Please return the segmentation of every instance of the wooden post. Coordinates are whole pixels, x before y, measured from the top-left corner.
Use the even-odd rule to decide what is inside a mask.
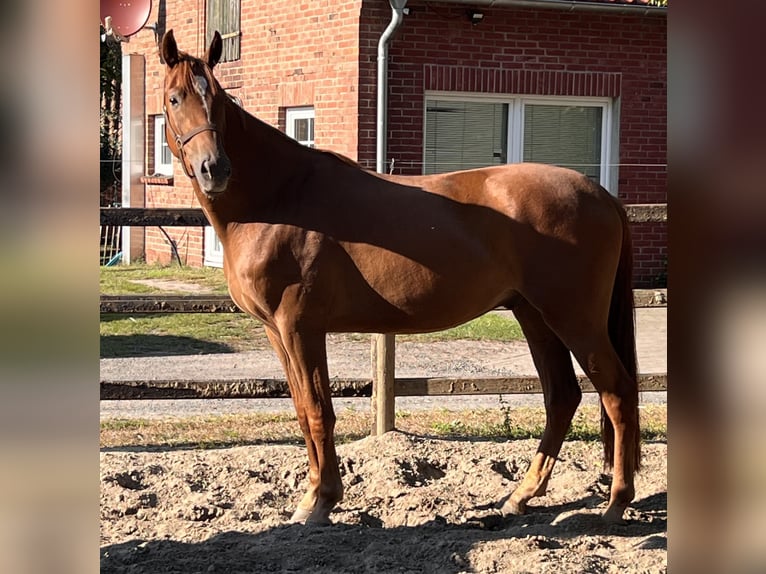
[[[395,429],[395,394],[394,390],[395,372],[395,334],[376,334],[372,336],[371,353],[373,378],[372,402],[373,420],[372,434],[379,435]]]

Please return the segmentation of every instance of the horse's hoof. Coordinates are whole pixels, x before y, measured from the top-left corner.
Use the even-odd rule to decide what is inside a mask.
[[[298,507],[293,514],[290,520],[291,523],[305,523],[311,514],[310,510],[303,509]]]
[[[624,508],[613,506],[609,506],[602,516],[602,518],[607,524],[622,525],[626,524],[626,522],[623,518],[623,514]]]
[[[291,523],[297,523],[314,526],[324,526],[333,524],[328,516],[319,516],[313,511],[304,509],[299,507],[294,512],[290,520]]]
[[[505,517],[513,515],[524,515],[526,512],[526,504],[522,502],[515,502],[509,498],[502,506],[500,510],[501,514]]]

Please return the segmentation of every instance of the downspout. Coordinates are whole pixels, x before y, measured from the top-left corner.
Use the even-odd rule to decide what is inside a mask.
[[[373,407],[374,419],[373,434],[380,435],[394,429],[395,413],[395,335],[390,333],[375,334],[371,339],[371,349],[373,384]],[[406,0],[389,0],[392,10],[392,19],[382,34],[378,43],[377,72],[377,127],[376,150],[376,171],[382,174],[385,170],[387,140],[388,49],[389,41],[402,22]]]
[[[384,174],[387,144],[388,59],[388,45],[391,38],[402,22],[405,6],[408,0],[389,0],[392,10],[392,18],[389,24],[382,34],[379,40],[377,54],[377,104],[376,171]]]

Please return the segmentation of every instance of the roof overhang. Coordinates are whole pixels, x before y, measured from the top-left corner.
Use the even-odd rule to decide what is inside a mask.
[[[667,14],[667,6],[656,6],[636,1],[631,3],[611,1],[600,2],[596,1],[556,0],[437,0],[442,3],[461,4],[476,7],[482,6],[491,7],[518,7],[552,9],[571,11],[585,11],[618,13],[646,15],[651,14]]]

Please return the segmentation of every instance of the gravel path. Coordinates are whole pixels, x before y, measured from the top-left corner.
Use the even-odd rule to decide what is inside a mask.
[[[526,343],[511,342],[452,341],[432,343],[396,342],[396,376],[401,377],[457,377],[461,376],[492,377],[536,374]],[[100,361],[101,381],[181,379],[205,380],[228,378],[282,378],[284,374],[271,348],[243,353],[106,359]],[[101,401],[101,418],[130,417],[153,418],[243,412],[273,412],[292,411],[292,402],[287,399],[185,399],[181,400],[151,400]],[[640,371],[644,373],[663,373],[667,371],[667,308],[642,308],[637,310],[637,346]],[[370,340],[366,337],[354,342],[337,335],[329,335],[327,344],[330,375],[362,379],[370,376]],[[499,397],[495,395],[479,396],[431,397],[398,397],[396,409],[409,410],[440,408],[458,409],[499,406]],[[337,412],[347,408],[360,410],[369,408],[370,398],[338,398],[333,400]],[[515,406],[542,406],[542,395],[510,395],[502,398]],[[645,403],[665,403],[666,393],[642,393],[641,401]],[[594,404],[598,398],[595,394],[585,394],[583,404]],[[577,373],[583,372],[576,366]]]

